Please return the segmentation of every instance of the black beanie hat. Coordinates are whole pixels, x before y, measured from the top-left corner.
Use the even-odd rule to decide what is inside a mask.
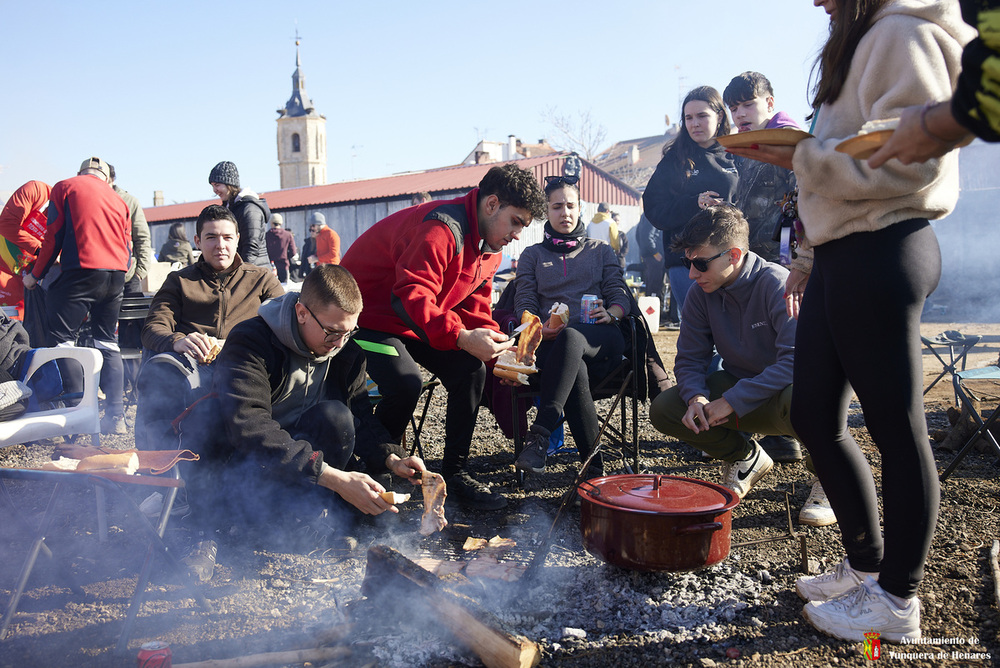
[[[211,171],[209,177],[209,183],[217,183],[234,186],[239,189],[240,183],[237,167],[234,163],[227,161],[223,161],[215,165]]]

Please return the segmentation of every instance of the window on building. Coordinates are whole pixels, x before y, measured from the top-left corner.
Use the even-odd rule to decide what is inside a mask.
[[[300,143],[300,139],[299,134],[295,133],[292,136],[292,151],[297,153],[301,151]]]

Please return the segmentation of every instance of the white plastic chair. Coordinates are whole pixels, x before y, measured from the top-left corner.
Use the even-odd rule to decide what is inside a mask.
[[[36,348],[28,369],[24,376],[26,382],[43,364],[56,359],[69,359],[78,361],[83,367],[84,385],[83,396],[79,404],[72,407],[30,412],[11,420],[0,422],[0,447],[71,434],[91,434],[94,447],[100,447],[100,426],[98,396],[98,388],[103,359],[99,351],[92,348],[78,347]]]

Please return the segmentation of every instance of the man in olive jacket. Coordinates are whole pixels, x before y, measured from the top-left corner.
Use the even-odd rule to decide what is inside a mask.
[[[210,205],[201,212],[197,221],[195,240],[203,254],[195,264],[171,273],[153,299],[141,336],[146,359],[137,380],[138,402],[136,425],[136,442],[139,449],[158,449],[165,447],[163,439],[174,440],[169,423],[180,414],[191,400],[206,391],[210,385],[211,361],[216,343],[225,339],[234,326],[256,315],[260,305],[267,300],[281,296],[284,292],[276,277],[266,268],[243,262],[236,250],[239,237],[234,215],[222,206]]]

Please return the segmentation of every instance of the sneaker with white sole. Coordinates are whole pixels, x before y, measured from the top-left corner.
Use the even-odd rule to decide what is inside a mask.
[[[811,491],[799,514],[799,523],[819,527],[838,523],[837,519],[821,484],[818,480],[814,480]]]
[[[832,570],[818,575],[799,578],[796,582],[796,590],[801,599],[807,601],[825,601],[842,595],[860,585],[866,576],[878,574],[858,571],[851,567],[847,557]]]
[[[733,462],[724,462],[722,472],[722,484],[732,490],[742,499],[764,475],[771,471],[774,465],[773,461],[770,457],[759,445],[756,441],[751,441],[752,449],[749,455],[744,459]]]
[[[806,619],[818,630],[842,640],[859,642],[865,640],[865,634],[874,631],[880,633],[880,639],[894,643],[917,641],[921,636],[920,625],[919,600],[915,597],[908,599],[903,607],[898,606],[871,576],[866,576],[862,583],[850,591],[838,597],[825,601],[810,601],[802,608]]]

